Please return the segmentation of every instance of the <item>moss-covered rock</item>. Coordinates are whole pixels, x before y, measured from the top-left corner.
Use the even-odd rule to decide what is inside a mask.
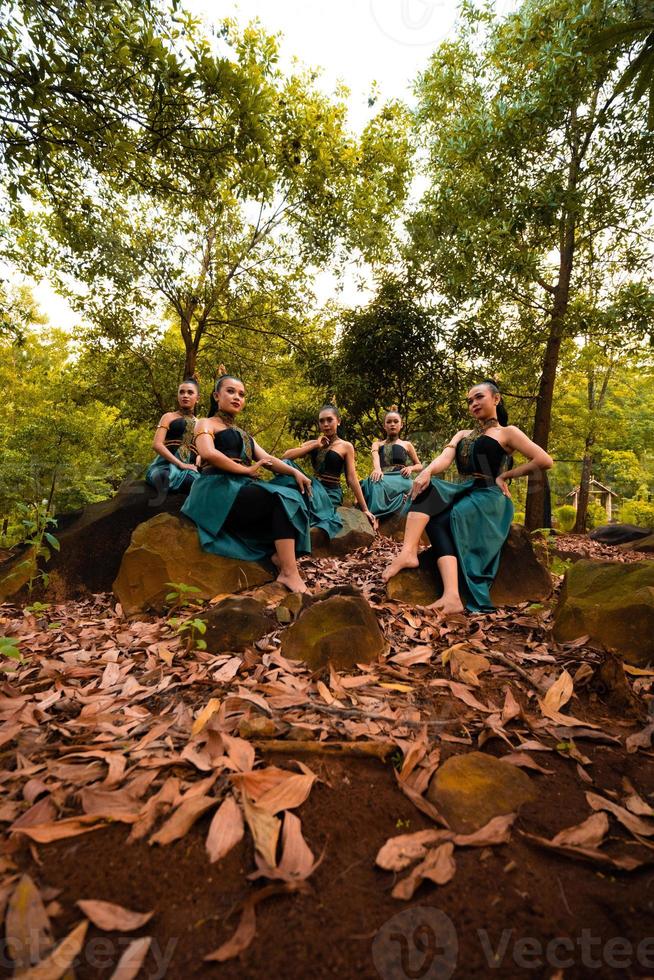
[[[646,555],[654,555],[654,533],[638,539],[619,545],[619,551],[634,551],[641,552]]]
[[[536,556],[529,533],[520,525],[513,525],[502,551],[498,573],[491,589],[491,599],[496,606],[513,605],[529,601],[540,601],[548,597],[552,590],[552,578],[547,568]],[[390,580],[387,586],[387,594],[389,598],[415,605],[429,605],[442,595],[442,584],[431,549],[419,553],[419,569],[404,570]]]
[[[216,654],[226,651],[242,651],[251,646],[260,638],[275,628],[275,622],[266,615],[265,606],[254,598],[248,597],[228,596],[200,617],[205,621],[207,628],[203,635],[208,651]]]
[[[369,663],[379,657],[385,650],[386,643],[374,613],[368,602],[363,597],[349,596],[333,596],[311,605],[282,635],[282,654],[289,659],[303,660],[314,670],[321,669],[330,662],[338,669],[351,669],[358,663]]]
[[[311,528],[312,553],[314,557],[342,557],[361,547],[368,547],[374,539],[374,533],[367,519],[361,511],[353,507],[338,507],[337,512],[342,522],[343,526],[336,536],[330,540],[325,531],[317,527]]]
[[[631,563],[584,560],[576,563],[566,572],[559,602],[555,612],[554,635],[559,642],[571,641],[585,635],[620,656],[628,663],[643,666],[654,657],[654,561],[647,560]]]
[[[209,599],[219,594],[237,593],[270,582],[274,577],[273,572],[260,563],[244,561],[212,555],[201,550],[195,525],[183,518],[165,514],[161,514],[140,525],[133,532],[131,542],[123,557],[118,575],[113,585],[113,590],[127,616],[149,611],[161,612],[164,607],[164,597],[170,590],[170,582],[196,586],[199,590],[198,598]]]
[[[35,557],[35,548],[23,546],[13,554],[9,554],[6,560],[0,564],[0,602],[5,602],[19,593],[28,583],[36,570]]]
[[[494,817],[515,812],[525,803],[535,799],[537,794],[533,781],[519,768],[478,751],[448,758],[432,777],[426,796],[443,815],[452,829],[458,833],[473,833]]]

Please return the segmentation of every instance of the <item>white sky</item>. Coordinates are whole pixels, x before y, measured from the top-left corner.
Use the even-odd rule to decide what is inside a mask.
[[[411,102],[411,84],[435,47],[453,31],[457,16],[458,0],[304,0],[223,0],[185,0],[185,7],[210,23],[231,17],[243,25],[257,18],[270,33],[281,33],[282,68],[291,68],[294,57],[309,66],[322,69],[320,85],[330,93],[340,81],[350,89],[349,108],[351,126],[358,132],[387,99],[398,98]],[[69,328],[80,319],[44,280],[34,287],[34,295],[43,311],[54,325]],[[338,300],[352,305],[364,302],[366,297],[357,287],[358,273],[353,269],[346,273]],[[316,286],[321,303],[334,294],[338,282],[328,272],[319,276]],[[496,13],[502,15],[517,7],[517,0],[494,0]],[[379,97],[375,106],[368,108],[368,98],[377,82]]]

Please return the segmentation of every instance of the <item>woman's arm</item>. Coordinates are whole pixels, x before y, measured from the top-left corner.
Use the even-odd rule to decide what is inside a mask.
[[[374,482],[379,482],[383,477],[383,473],[381,468],[379,450],[382,443],[378,439],[372,444],[371,453],[373,464],[373,469],[369,478]]]
[[[161,418],[156,430],[152,445],[156,453],[168,462],[183,470],[197,470],[197,466],[191,463],[185,463],[181,460],[177,458],[165,444],[165,437],[171,423],[177,417],[175,412],[165,413]]]
[[[498,475],[495,482],[506,496],[511,496],[506,484],[507,480],[520,477],[549,469],[553,466],[553,461],[547,452],[531,440],[517,426],[508,426],[506,432],[508,439],[505,449],[512,454],[518,452],[527,457],[528,461]]]
[[[411,494],[413,500],[428,487],[431,477],[443,472],[451,465],[455,458],[456,454],[456,447],[461,438],[467,435],[468,430],[460,430],[453,438],[438,456],[419,473],[414,482]]]
[[[404,447],[412,460],[413,465],[403,467],[400,474],[405,477],[409,477],[413,472],[420,472],[423,468],[416,451],[411,442],[406,442]]]
[[[291,460],[306,457],[312,450],[322,448],[326,443],[326,437],[319,437],[319,438],[305,442],[301,446],[289,449],[284,452],[281,458]]]
[[[257,461],[256,466],[263,466],[273,472],[291,476],[295,479],[299,490],[303,493],[307,492],[308,496],[312,496],[311,480],[303,473],[299,470],[286,464],[281,460],[266,453],[253,439],[254,449],[254,457]]]
[[[242,475],[252,475],[263,464],[257,463],[254,467],[246,466],[227,456],[214,447],[214,431],[209,426],[209,419],[200,419],[196,424],[195,437],[197,449],[204,462],[224,471],[230,473]]]
[[[354,453],[354,449],[351,443],[344,442],[346,449],[344,460],[345,460],[345,471],[346,481],[348,485],[353,492],[359,506],[371,525],[376,531],[378,523],[376,518],[369,510],[364,497],[356,471]]]

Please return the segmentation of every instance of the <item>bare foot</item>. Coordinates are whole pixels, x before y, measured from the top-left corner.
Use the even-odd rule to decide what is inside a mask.
[[[443,596],[425,608],[434,610],[445,616],[464,612],[464,607],[459,597]]]
[[[299,574],[298,572],[285,574],[281,572],[277,577],[276,581],[287,587],[291,592],[304,593],[308,591],[306,584]]]
[[[417,555],[401,551],[390,564],[386,567],[382,573],[382,581],[387,582],[401,570],[407,568],[415,568],[419,566]]]

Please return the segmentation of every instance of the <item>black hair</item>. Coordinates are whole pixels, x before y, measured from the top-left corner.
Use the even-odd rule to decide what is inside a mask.
[[[508,413],[506,408],[499,388],[496,382],[491,379],[484,379],[480,384],[480,386],[485,386],[494,394],[500,395],[500,400],[496,407],[496,415],[499,424],[504,427],[508,425],[509,419]]]
[[[197,391],[199,395],[200,389],[199,381],[194,377],[186,377],[178,384],[178,389],[184,384],[193,384]]]
[[[402,416],[397,405],[392,405],[386,412],[384,416],[384,423],[389,415],[393,414],[398,416],[402,422]]]
[[[322,412],[327,411],[331,412],[336,418],[340,423],[341,415],[338,409],[335,404],[329,403],[325,403],[320,409],[318,415],[322,414]]]
[[[216,380],[211,397],[210,402],[209,410],[206,417],[211,417],[215,415],[218,409],[214,394],[218,392],[225,381],[230,380],[235,381],[239,381],[242,379],[226,374],[221,374]]]

